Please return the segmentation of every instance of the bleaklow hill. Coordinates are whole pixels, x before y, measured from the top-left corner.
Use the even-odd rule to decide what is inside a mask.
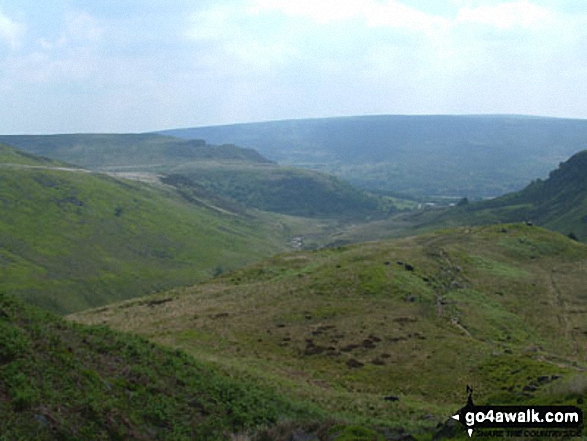
[[[136,333],[158,343],[183,350],[210,361],[240,377],[277,387],[284,396],[311,401],[326,411],[362,424],[405,430],[418,438],[427,439],[466,402],[466,385],[473,386],[475,404],[578,404],[586,410],[582,398],[586,392],[587,298],[585,294],[587,246],[542,228],[519,223],[449,230],[397,240],[366,243],[316,251],[280,255],[201,284],[70,316],[73,320]]]
[[[84,167],[91,170],[155,182],[161,179],[167,184],[174,186],[187,197],[221,198],[232,202],[232,209],[251,208],[298,216],[353,218],[358,219],[385,214],[390,211],[405,208],[405,204],[390,198],[369,194],[346,183],[337,178],[315,171],[283,167],[265,158],[252,149],[238,147],[230,144],[210,145],[201,140],[187,140],[154,134],[68,134],[62,135],[44,135],[0,136],[0,141],[34,155],[40,155]]]
[[[201,140],[185,140],[172,137],[149,134],[59,134],[57,135],[0,135],[0,143],[6,144],[34,155],[47,157],[78,165],[89,169],[120,171],[128,170],[135,171],[161,170],[193,161],[212,160],[241,161],[263,163],[271,162],[252,149],[240,148],[233,145],[212,146]]]
[[[234,434],[274,424],[284,419],[306,420],[316,413],[284,399],[268,388],[261,388],[249,382],[235,380],[208,364],[197,361],[181,352],[163,348],[139,338],[114,332],[102,327],[89,327],[73,324],[0,293],[0,427],[0,439],[9,440],[227,440]]]
[[[168,130],[161,133],[188,139],[203,139],[213,144],[231,143],[255,149],[265,156],[282,164],[324,171],[344,179],[353,184],[367,189],[418,196],[480,198],[497,196],[520,189],[536,178],[543,177],[560,162],[577,152],[587,148],[587,120],[580,120],[499,115],[458,116],[448,115],[412,116],[390,115],[365,116],[280,121]]]
[[[293,232],[289,219],[260,213],[232,211],[217,198],[211,200],[192,194],[188,199],[171,188],[115,178],[83,169],[70,167],[22,153],[5,146],[0,147],[0,289],[36,305],[62,313],[75,311],[161,290],[194,283],[226,270],[237,267],[287,249]]]

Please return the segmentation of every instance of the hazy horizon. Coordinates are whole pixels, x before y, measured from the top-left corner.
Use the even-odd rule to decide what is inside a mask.
[[[587,114],[584,104],[587,93],[587,50],[582,43],[587,35],[587,11],[581,2],[569,0],[449,0],[441,3],[418,0],[300,0],[293,2],[282,0],[165,1],[59,0],[46,4],[25,0],[0,0],[0,99],[0,134],[114,133],[138,133],[178,128],[299,119],[378,115],[511,115],[585,119]]]

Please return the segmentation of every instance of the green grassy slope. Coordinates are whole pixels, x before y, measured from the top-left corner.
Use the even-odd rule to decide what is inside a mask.
[[[416,196],[429,195],[443,195],[461,197],[491,197],[518,190],[537,177],[545,176],[558,162],[587,147],[587,120],[578,120],[513,116],[462,116],[440,115],[420,116],[379,115],[369,116],[280,121],[172,130],[161,132],[179,137],[204,139],[212,143],[231,143],[256,149],[263,155],[282,164],[325,171],[367,189],[399,192]]]
[[[57,169],[50,163],[21,155],[8,148],[2,148],[0,170],[0,288],[32,303],[59,312],[70,312],[168,288],[197,282],[223,270],[231,269],[287,248],[292,231],[287,229],[288,220],[257,213],[234,213],[214,206],[204,199],[188,201],[171,190],[84,171]]]
[[[136,337],[119,334],[102,327],[86,327],[68,322],[0,293],[0,440],[227,440],[234,433],[244,432],[249,428],[273,424],[283,419],[307,419],[312,412],[282,398],[268,388],[260,388],[250,383],[231,379],[208,364],[196,361],[185,354],[160,347]]]
[[[522,404],[575,403],[587,392],[587,379],[584,374],[587,343],[585,283],[587,246],[547,230],[522,224],[448,230],[394,241],[368,243],[324,250],[281,255],[191,288],[175,290],[152,297],[76,314],[72,319],[87,323],[103,323],[116,329],[137,333],[157,342],[195,354],[246,378],[256,378],[262,383],[276,385],[284,394],[313,402],[328,411],[361,423],[403,427],[425,438],[466,402],[465,385],[474,386],[476,404]],[[398,401],[383,400],[392,394]]]

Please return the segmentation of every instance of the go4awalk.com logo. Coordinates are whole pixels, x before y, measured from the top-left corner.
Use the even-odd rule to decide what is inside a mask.
[[[479,436],[504,437],[512,436],[519,437],[525,436],[534,437],[566,437],[581,436],[581,430],[583,422],[582,410],[574,406],[477,406],[473,403],[471,387],[467,386],[468,397],[467,404],[451,417],[460,422],[466,429],[471,438],[476,429],[482,429]],[[484,431],[488,429],[494,429],[489,433]]]

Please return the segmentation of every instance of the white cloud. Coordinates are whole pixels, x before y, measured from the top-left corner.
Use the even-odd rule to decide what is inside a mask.
[[[12,48],[17,48],[20,43],[20,39],[24,32],[24,26],[12,20],[6,16],[0,11],[0,41],[2,40],[6,43]]]
[[[526,28],[535,28],[552,23],[553,19],[553,15],[551,11],[543,7],[533,4],[526,0],[520,0],[489,6],[482,6],[475,8],[464,7],[459,10],[456,21],[458,23],[466,23],[490,25],[499,29],[510,29],[519,27]]]
[[[397,0],[389,0],[385,2],[373,0],[365,0],[361,1],[353,0],[257,0],[249,12],[257,14],[268,11],[280,11],[288,16],[297,17],[304,17],[312,20],[319,24],[326,24],[338,21],[354,19],[361,19],[370,27],[388,27],[404,29],[415,31],[429,31],[435,27],[448,25],[447,21],[441,18],[407,6]]]
[[[188,30],[183,34],[190,40],[197,44],[196,48],[200,51],[200,62],[221,70],[226,70],[227,66],[232,66],[233,72],[238,72],[240,67],[245,66],[256,71],[267,71],[276,66],[285,63],[297,55],[298,51],[289,39],[260,26],[245,8],[221,6],[213,6],[191,16]]]
[[[51,40],[45,37],[40,37],[37,42],[43,50],[52,50],[60,48],[75,47],[85,46],[85,47],[100,43],[105,32],[103,28],[99,26],[97,20],[87,13],[83,12],[72,14],[68,14],[65,21],[65,26],[58,38]]]
[[[67,19],[67,28],[66,32],[68,37],[72,40],[90,42],[96,42],[100,41],[103,35],[104,31],[99,25],[96,19],[86,12],[81,12],[76,14],[70,15]]]
[[[367,24],[372,27],[382,27],[401,28],[413,31],[423,31],[428,33],[438,29],[446,28],[449,24],[448,20],[440,17],[425,13],[416,9],[408,7],[397,1],[389,1],[385,3],[371,2],[368,9],[365,10],[365,16],[367,20]]]
[[[191,16],[189,29],[184,33],[189,39],[197,41],[205,41],[216,40],[222,37],[225,37],[232,33],[235,29],[230,25],[231,17],[235,12],[231,9],[226,7],[216,6],[196,13]]]
[[[254,6],[249,11],[257,14],[265,11],[278,10],[287,15],[295,17],[304,17],[309,18],[321,24],[348,19],[362,14],[366,7],[367,2],[360,2],[353,0],[298,0],[294,1],[282,0],[257,0]]]

